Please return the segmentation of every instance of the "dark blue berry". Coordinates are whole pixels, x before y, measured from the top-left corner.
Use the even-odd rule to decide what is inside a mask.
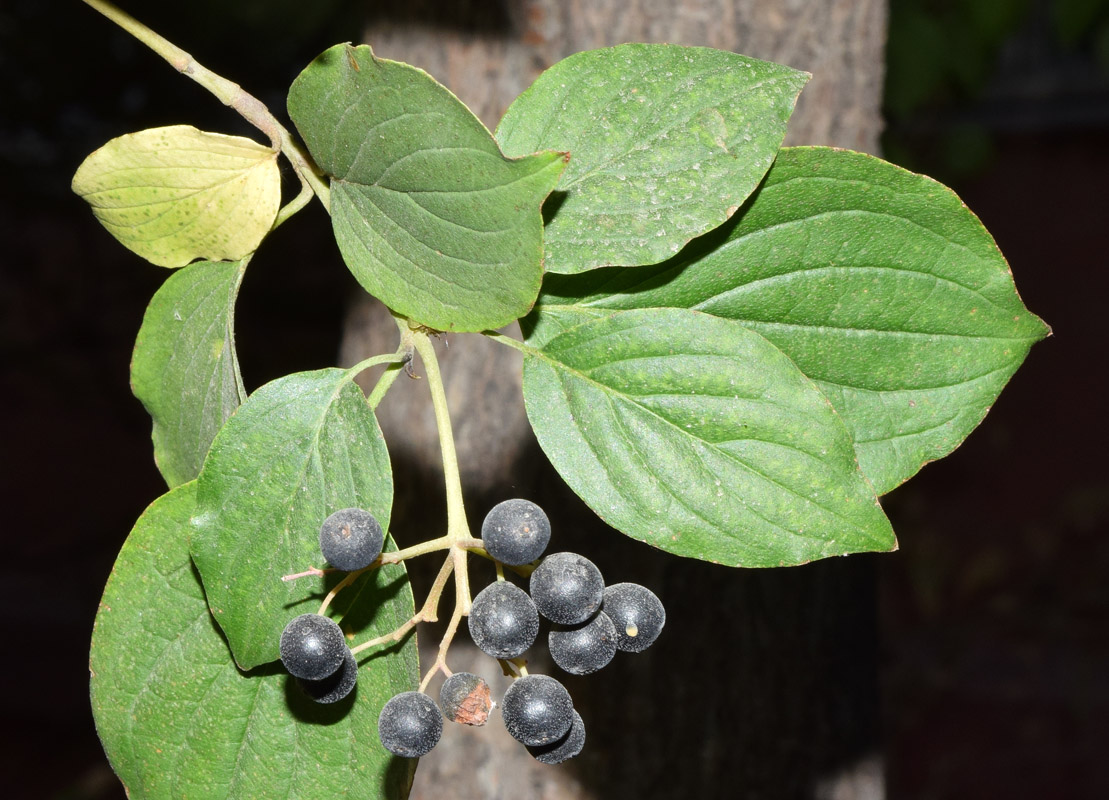
[[[443,719],[438,707],[428,695],[415,691],[409,691],[397,695],[390,699],[383,708],[378,721],[379,737],[384,747],[392,754],[403,757],[417,758],[425,755],[433,749],[441,737],[443,725]]]
[[[539,628],[539,619],[535,604],[524,590],[506,581],[498,581],[486,587],[474,598],[468,620],[469,629],[474,643],[484,652],[492,657],[502,659],[515,658],[527,650],[535,641]]]
[[[300,678],[296,679],[301,690],[318,703],[328,704],[340,701],[350,694],[357,682],[357,662],[352,652],[348,649],[342,666],[331,675],[320,680],[307,680]]]
[[[530,580],[531,596],[539,612],[553,622],[565,625],[576,625],[590,619],[601,606],[604,590],[604,581],[599,569],[589,560],[576,553],[563,552],[547,556],[532,573]]]
[[[370,512],[356,508],[348,508],[332,513],[322,524],[319,536],[321,551],[327,562],[337,569],[350,572],[362,569],[372,563],[381,553],[385,536],[378,521]]]
[[[490,688],[486,682],[478,676],[467,672],[452,673],[444,682],[440,694],[440,704],[443,714],[448,720],[472,726],[481,726],[485,724],[493,706]]]
[[[616,633],[613,622],[602,610],[587,622],[574,626],[561,626],[551,630],[548,636],[549,652],[555,663],[566,672],[577,675],[585,675],[595,672],[608,664],[616,654]]]
[[[656,640],[665,624],[665,609],[657,596],[644,586],[633,583],[620,583],[609,587],[604,591],[603,610],[614,622],[616,634],[616,646],[619,650],[627,652],[640,652],[646,649]]]
[[[340,627],[331,619],[315,614],[304,614],[292,620],[282,632],[279,649],[281,661],[290,674],[306,680],[321,680],[334,674],[344,662],[350,651]]]
[[[561,739],[570,730],[574,710],[570,695],[561,683],[551,677],[543,675],[529,675],[515,680],[506,692],[502,702],[502,716],[509,734],[525,745],[538,746],[550,744]]]
[[[541,746],[528,746],[527,750],[534,758],[544,764],[555,765],[579,755],[584,746],[586,737],[584,724],[578,712],[574,710],[571,727],[565,736],[553,743]]]
[[[481,536],[484,548],[491,557],[507,565],[523,565],[534,561],[540,557],[546,549],[551,533],[550,523],[546,515],[540,507],[526,499],[511,499],[494,506],[487,515],[482,526]]]

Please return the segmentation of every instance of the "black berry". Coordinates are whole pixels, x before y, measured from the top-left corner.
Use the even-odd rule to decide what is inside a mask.
[[[481,726],[485,724],[493,705],[490,688],[486,682],[478,676],[467,672],[453,673],[443,684],[440,693],[440,704],[444,716],[451,721],[473,726]]]
[[[357,662],[352,652],[348,649],[342,666],[331,675],[320,680],[307,680],[297,677],[297,683],[301,690],[318,703],[328,704],[340,701],[350,694],[357,682]]]
[[[616,633],[616,646],[619,650],[627,652],[641,652],[650,646],[658,637],[665,623],[665,609],[657,596],[644,586],[633,583],[620,583],[607,588],[604,593],[603,610],[614,622]]]
[[[492,508],[483,522],[481,536],[485,550],[495,559],[507,565],[522,565],[537,560],[546,549],[551,533],[550,523],[546,515],[540,507],[526,499],[512,499],[500,503]]]
[[[385,536],[377,520],[370,512],[356,508],[348,508],[332,513],[324,522],[320,529],[319,540],[322,553],[327,562],[337,569],[349,572],[362,569],[372,563],[381,553]]]
[[[525,591],[506,581],[498,581],[486,587],[474,598],[468,621],[469,629],[474,643],[485,653],[495,658],[505,659],[518,657],[534,643],[539,629],[539,620],[536,606]]]
[[[315,614],[304,614],[292,620],[284,629],[280,639],[280,658],[288,672],[296,677],[308,680],[320,680],[335,674],[350,652],[340,627],[331,619]]]
[[[564,552],[547,556],[533,572],[530,579],[531,596],[540,613],[553,622],[565,625],[575,625],[590,619],[601,606],[604,590],[604,581],[599,569],[590,561],[579,554]]]
[[[441,737],[443,725],[443,718],[437,706],[428,695],[415,691],[409,691],[397,695],[390,699],[383,708],[378,721],[379,736],[384,747],[393,754],[402,757],[417,758],[425,755],[433,749]]]
[[[584,675],[592,673],[606,666],[616,654],[616,631],[612,621],[603,611],[597,613],[590,621],[575,626],[554,628],[549,632],[548,641],[550,655],[556,664],[565,671],[577,675]]]
[[[576,756],[582,751],[585,741],[585,729],[582,719],[575,709],[571,726],[567,734],[557,741],[547,745],[539,746],[528,746],[526,750],[537,760],[548,765],[556,765]]]
[[[569,693],[557,680],[545,675],[529,675],[515,680],[506,692],[502,702],[502,716],[507,730],[515,739],[526,745],[539,746],[550,744],[559,740],[568,732],[572,724],[573,706]]]

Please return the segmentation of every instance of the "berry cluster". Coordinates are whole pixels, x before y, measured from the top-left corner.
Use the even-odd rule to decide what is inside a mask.
[[[585,726],[563,684],[548,675],[528,674],[523,656],[539,636],[540,616],[552,623],[547,640],[552,659],[563,671],[584,676],[605,667],[618,651],[641,652],[654,642],[665,624],[665,611],[659,599],[647,588],[628,582],[606,587],[599,569],[582,555],[566,552],[543,556],[551,536],[550,522],[543,510],[528,500],[512,499],[494,506],[483,522],[481,539],[468,546],[496,561],[498,579],[474,596],[468,615],[468,628],[477,648],[500,661],[505,674],[515,678],[499,704],[506,729],[541,763],[556,764],[580,754],[585,740]],[[379,734],[384,748],[401,757],[419,757],[428,753],[442,737],[443,718],[466,725],[484,725],[495,704],[488,684],[475,674],[447,670],[443,655],[462,612],[456,611],[450,634],[444,640],[436,668],[446,673],[438,704],[422,690],[435,670],[431,670],[418,691],[401,692],[386,703],[379,717]],[[355,685],[357,668],[353,653],[378,641],[350,650],[338,625],[321,613],[301,615],[287,625],[280,640],[281,660],[309,697],[328,704],[346,697]],[[320,530],[320,549],[333,567],[355,573],[379,562],[384,537],[380,526],[369,512],[349,508],[329,516]],[[505,566],[529,578],[528,592],[503,578]],[[399,633],[425,618],[422,610]]]
[[[283,630],[280,641],[280,658],[287,671],[296,678],[301,689],[314,700],[321,703],[334,703],[348,696],[356,684],[357,664],[338,624],[321,614],[304,614],[291,621]],[[337,569],[351,572],[363,569],[373,563],[381,553],[384,541],[384,534],[376,518],[370,513],[361,509],[351,508],[335,512],[324,521],[320,531],[320,546],[325,559]]]

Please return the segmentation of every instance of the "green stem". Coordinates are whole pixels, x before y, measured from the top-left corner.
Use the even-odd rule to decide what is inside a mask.
[[[382,554],[377,561],[377,565],[396,564],[406,560],[433,552],[450,548],[453,543],[447,535],[435,539],[426,541],[397,551]]]
[[[525,355],[535,355],[538,351],[534,348],[504,334],[493,331],[483,331],[482,334],[487,338],[517,350]]]
[[[434,622],[437,618],[437,607],[447,581],[453,569],[453,558],[447,557],[444,561],[439,573],[421,609],[403,624],[393,631],[363,643],[350,649],[353,655],[381,644],[400,641],[413,627],[422,622]]]
[[[398,364],[403,362],[404,358],[403,348],[394,353],[382,354],[374,356],[359,362],[346,370],[348,377],[352,379],[365,370],[376,365],[385,363],[390,364]]]
[[[420,357],[426,373],[439,435],[446,490],[447,512],[447,537],[453,542],[452,553],[455,564],[456,602],[463,615],[469,614],[471,599],[468,577],[466,547],[473,540],[465,514],[457,456],[445,390],[436,355],[428,334],[420,330],[413,330],[411,337],[412,345]]]
[[[274,149],[283,153],[293,166],[303,186],[308,187],[318,196],[326,209],[330,209],[329,188],[303,148],[279,122],[262,102],[245,91],[237,84],[215,73],[201,65],[189,54],[106,0],[85,0],[83,1],[158,54],[179,72],[190,78],[205,88],[224,104],[232,108],[269,138]],[[304,205],[296,206],[299,196],[286,207],[287,212],[281,221]]]
[[[271,228],[271,232],[276,229],[285,221],[303,208],[311,199],[314,194],[312,187],[306,182],[302,181],[301,190],[296,197],[280,209]]]

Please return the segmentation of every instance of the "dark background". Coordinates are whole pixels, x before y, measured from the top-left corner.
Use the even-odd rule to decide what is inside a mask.
[[[1109,166],[1109,3],[1092,0],[985,3],[891,0],[886,156],[950,183],[981,218],[1007,256],[1026,305],[1051,325],[1055,335],[1036,346],[983,424],[959,450],[883,499],[902,545],[899,553],[873,558],[878,574],[882,738],[890,798],[1026,797],[1097,798],[1109,796],[1109,770],[1102,761],[1109,739],[1109,489],[1104,313],[1109,296],[1106,183]],[[89,9],[77,3],[7,2],[0,10],[0,244],[0,332],[6,557],[0,564],[0,582],[7,591],[0,670],[4,746],[0,751],[5,796],[16,798],[114,798],[123,796],[96,739],[87,697],[87,649],[98,597],[119,547],[140,512],[165,489],[151,459],[148,418],[128,389],[128,358],[147,300],[169,273],[139,260],[111,239],[67,186],[83,157],[112,137],[145,127],[180,123],[249,136],[244,123]],[[238,312],[239,347],[248,389],[290,371],[335,363],[344,303],[358,289],[336,256],[324,214],[315,207],[278,232],[246,279]],[[289,3],[296,15],[210,0],[192,3],[183,19],[155,4],[134,11],[213,70],[232,77],[277,110],[295,73],[326,45],[359,37],[362,20],[351,2]]]

